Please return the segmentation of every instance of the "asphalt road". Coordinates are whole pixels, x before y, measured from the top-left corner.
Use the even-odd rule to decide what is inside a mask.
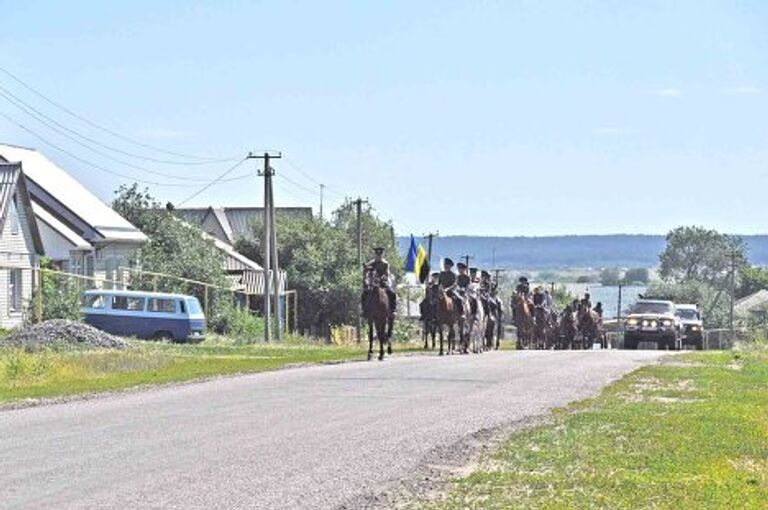
[[[475,432],[545,413],[550,409],[595,394],[602,386],[640,365],[657,359],[663,353],[650,351],[533,352],[528,351],[450,357],[412,356],[371,362],[293,369],[27,409],[0,411],[0,508],[122,508],[227,508],[312,509],[333,508],[350,499],[408,477],[431,451],[456,443]]]

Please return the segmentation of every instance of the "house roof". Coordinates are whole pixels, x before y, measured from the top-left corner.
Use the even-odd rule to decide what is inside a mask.
[[[216,221],[225,237],[223,240],[231,244],[240,239],[253,240],[252,224],[263,222],[264,207],[205,207],[203,208],[181,208],[173,210],[177,215],[187,221],[201,226],[211,217]],[[282,217],[295,217],[312,218],[312,207],[276,207],[275,212],[277,222]]]
[[[742,316],[746,315],[752,311],[768,308],[768,290],[762,289],[756,292],[738,300],[734,304],[734,314],[738,316]]]
[[[39,152],[33,149],[4,144],[0,144],[0,158],[10,162],[20,162],[26,177],[35,185],[31,191],[32,201],[41,202],[43,192],[47,194],[94,230],[99,236],[91,241],[110,242],[131,242],[140,243],[148,240],[143,233],[89,191],[74,178]]]
[[[25,176],[19,163],[0,163],[0,231],[5,224],[10,204],[15,193],[17,197],[17,206],[24,208],[25,211],[35,253],[42,255],[44,252],[42,241],[36,222],[33,215],[31,202],[27,188]]]
[[[37,203],[32,202],[32,209],[37,220],[46,224],[74,246],[73,248],[81,250],[89,250],[93,246],[80,236],[73,230],[63,223]]]

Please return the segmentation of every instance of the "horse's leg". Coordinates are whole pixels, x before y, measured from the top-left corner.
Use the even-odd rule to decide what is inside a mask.
[[[438,323],[437,327],[439,335],[439,346],[440,344],[439,354],[440,356],[444,355],[444,342],[443,329],[443,325]]]
[[[387,347],[387,354],[392,355],[392,334],[394,318],[390,315],[387,320],[387,331],[386,335]]]
[[[422,333],[422,337],[424,341],[424,350],[428,350],[428,331],[429,333],[428,327],[428,323],[426,319],[425,319],[423,324]]]
[[[373,336],[374,332],[373,330],[374,326],[373,325],[373,321],[370,319],[368,319],[368,337],[369,341],[368,360],[371,360],[373,353]]]
[[[430,326],[431,330],[432,346],[431,345],[433,351],[436,347],[436,332],[437,326],[436,321],[433,321]]]
[[[384,359],[384,345],[387,341],[387,334],[386,329],[387,319],[378,319],[376,328],[377,330],[377,335],[379,342],[380,351],[378,359],[381,361]]]

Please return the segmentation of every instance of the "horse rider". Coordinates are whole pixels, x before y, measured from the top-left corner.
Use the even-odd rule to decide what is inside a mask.
[[[592,309],[591,296],[589,292],[585,292],[583,299],[581,301],[582,306],[588,311]]]
[[[598,315],[602,320],[603,314],[604,312],[602,303],[601,302],[597,302],[597,303],[595,306],[594,310]]]
[[[449,258],[445,258],[443,262],[443,270],[439,273],[438,280],[439,286],[445,291],[446,295],[453,299],[455,305],[458,309],[463,310],[463,301],[456,291],[457,287],[457,274],[453,272],[454,262]]]
[[[534,290],[533,298],[533,302],[534,308],[540,308],[546,310],[547,308],[545,295],[538,286]]]
[[[544,293],[545,297],[545,303],[547,307],[547,308],[552,309],[553,305],[553,297],[550,291],[551,290],[546,289]]]
[[[530,285],[526,276],[521,276],[518,280],[518,284],[516,287],[516,293],[520,294],[524,297],[528,297],[530,290]]]
[[[389,299],[390,312],[393,317],[396,311],[396,294],[393,288],[394,279],[390,271],[390,267],[389,263],[383,256],[385,249],[377,246],[374,250],[374,258],[365,263],[363,268],[364,272],[364,286],[365,290],[362,297],[362,301],[364,306],[368,291],[372,287],[379,286],[385,289]]]
[[[456,284],[457,296],[461,299],[457,302],[457,306],[460,306],[463,310],[463,302],[468,299],[469,299],[472,294],[472,278],[471,273],[468,273],[468,268],[466,264],[460,261],[456,266],[458,270],[458,274],[456,280]]]

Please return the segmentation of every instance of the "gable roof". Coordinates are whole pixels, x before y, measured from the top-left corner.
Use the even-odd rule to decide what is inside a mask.
[[[737,300],[734,304],[734,314],[738,316],[744,316],[751,312],[768,308],[768,290],[762,289],[754,293]]]
[[[231,244],[240,239],[253,240],[252,224],[263,222],[264,207],[205,207],[203,208],[179,208],[174,210],[175,214],[187,221],[202,227],[208,221],[215,221],[218,228],[205,229],[208,233],[217,237],[222,235],[219,230],[224,233],[222,240]],[[275,207],[276,222],[282,217],[295,217],[312,218],[312,207]]]
[[[33,212],[24,174],[20,163],[0,163],[0,231],[4,227],[14,194],[17,198],[17,206],[24,208],[30,233],[32,238],[33,246],[36,254],[41,255],[44,253],[42,241]]]
[[[0,160],[21,163],[26,177],[30,182],[30,194],[33,201],[41,203],[59,219],[64,221],[62,207],[68,211],[70,227],[88,241],[109,241],[142,243],[148,239],[143,233],[89,191],[79,182],[39,152],[33,149],[4,144],[0,144]]]

